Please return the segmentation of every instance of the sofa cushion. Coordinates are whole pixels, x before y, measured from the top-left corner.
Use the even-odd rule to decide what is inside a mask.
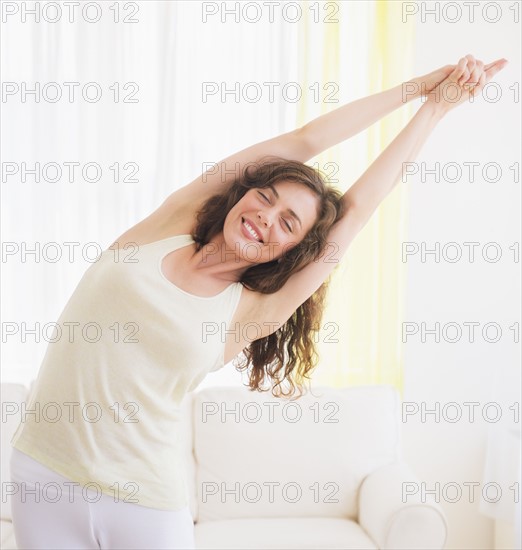
[[[246,388],[238,387],[204,389],[194,394],[194,453],[197,469],[198,521],[208,521],[243,518],[290,517],[330,517],[356,520],[358,513],[358,490],[364,478],[378,468],[399,459],[400,398],[397,390],[391,386],[362,386],[340,389],[321,387],[296,400],[275,398],[269,393],[252,392]]]
[[[198,549],[292,549],[298,550],[315,549],[340,549],[377,550],[377,547],[356,522],[349,520],[329,518],[267,518],[265,519],[242,519],[205,522],[195,525],[195,542]]]
[[[10,442],[22,418],[21,405],[27,398],[29,388],[22,384],[8,383],[2,383],[1,388],[1,409],[2,413],[1,424],[1,450],[0,471],[2,483],[2,497],[0,505],[0,518],[3,520],[11,520],[11,500],[9,493],[12,488],[8,489],[8,485],[11,481],[10,470],[10,461],[12,449]]]

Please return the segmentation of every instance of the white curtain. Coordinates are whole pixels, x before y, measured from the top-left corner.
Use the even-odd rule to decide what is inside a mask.
[[[84,19],[79,11],[69,23],[64,3],[61,19],[54,23],[44,20],[56,18],[54,12],[40,13],[39,23],[31,13],[6,14],[2,30],[2,220],[2,381],[27,383],[35,377],[52,331],[44,326],[55,322],[90,262],[119,235],[152,212],[173,191],[191,181],[203,171],[203,162],[217,162],[238,149],[295,128],[297,102],[281,99],[284,83],[297,80],[297,24],[278,16],[271,23],[266,11],[255,25],[243,19],[238,25],[229,14],[223,23],[221,13],[203,17],[204,2],[184,1],[119,2],[120,22],[115,22],[114,2],[98,2],[102,12],[99,22],[88,22],[97,16],[91,10]],[[68,168],[71,163],[79,163],[70,182]],[[94,99],[97,87],[102,93],[98,101],[87,101],[84,96]],[[40,162],[39,181],[30,172]],[[22,94],[38,85],[40,94]],[[27,9],[35,9],[35,2],[26,2]],[[74,95],[71,103],[66,96],[72,88]],[[237,89],[240,95],[221,93]],[[61,100],[53,101],[61,90]],[[226,2],[229,9],[236,3]]]
[[[488,436],[481,488],[484,492],[480,496],[480,512],[494,519],[513,524],[511,548],[522,548],[522,511],[520,493],[522,481],[520,407],[521,374],[519,365],[499,365],[492,373],[489,406],[481,413],[488,418]]]

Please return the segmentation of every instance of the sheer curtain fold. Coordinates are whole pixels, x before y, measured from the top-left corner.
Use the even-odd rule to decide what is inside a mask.
[[[355,240],[331,278],[328,303],[317,340],[321,358],[313,383],[340,386],[383,383],[393,385],[402,392],[402,355],[401,328],[404,293],[404,269],[401,260],[401,243],[404,239],[407,205],[406,189],[399,184],[384,201]],[[299,27],[301,44],[313,45],[322,58],[322,74],[318,75],[314,55],[301,58],[301,76],[308,83],[317,74],[323,82],[339,85],[338,104],[321,103],[321,113],[309,92],[300,106],[297,120],[300,125],[347,102],[390,88],[412,77],[413,57],[413,23],[402,23],[400,3],[380,2],[340,2],[336,22],[320,25],[314,24],[310,10],[303,9],[308,19]],[[333,185],[345,192],[411,118],[412,108],[403,106],[357,136],[317,156],[311,163],[328,172],[332,163],[338,170]]]

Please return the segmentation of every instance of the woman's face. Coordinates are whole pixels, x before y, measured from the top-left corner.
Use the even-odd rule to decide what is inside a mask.
[[[225,220],[223,232],[226,242],[235,247],[235,252],[248,261],[255,263],[263,263],[277,259],[299,243],[316,222],[319,200],[313,191],[305,185],[291,181],[283,181],[269,187],[250,189],[229,212]]]

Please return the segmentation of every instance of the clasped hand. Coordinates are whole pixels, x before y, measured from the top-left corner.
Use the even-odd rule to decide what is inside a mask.
[[[459,60],[458,65],[447,65],[419,79],[422,89],[420,94],[426,97],[426,102],[434,104],[444,112],[446,112],[480,94],[486,84],[490,81],[492,77],[506,66],[508,62],[504,57],[485,66],[481,60],[475,59],[473,55],[469,54]]]

